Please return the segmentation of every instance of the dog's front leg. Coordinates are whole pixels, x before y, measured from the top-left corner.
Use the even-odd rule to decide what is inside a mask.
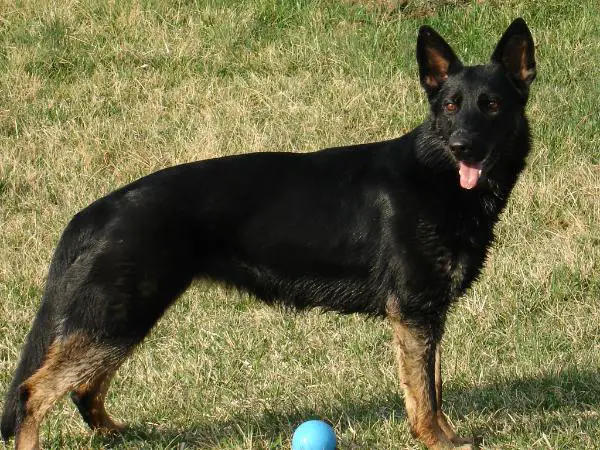
[[[438,406],[438,394],[436,388],[436,354],[438,350],[438,343],[432,334],[397,317],[390,316],[392,324],[401,385],[403,389],[407,414],[412,434],[419,439],[431,450],[441,450],[461,448],[467,450],[473,447],[468,444],[463,445],[452,441],[450,437],[455,437],[454,433],[449,437],[441,425],[439,417],[443,417],[441,410]],[[441,376],[439,399],[441,404]]]
[[[473,440],[466,438],[458,437],[452,426],[449,423],[442,409],[442,387],[441,364],[441,344],[438,342],[436,346],[435,359],[435,383],[437,415],[438,424],[448,439],[450,439],[454,444],[458,445],[471,444]]]

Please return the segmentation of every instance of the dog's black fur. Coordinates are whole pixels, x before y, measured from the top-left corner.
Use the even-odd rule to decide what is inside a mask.
[[[266,302],[279,302],[300,309],[316,307],[334,311],[396,317],[434,343],[440,342],[447,310],[477,278],[493,238],[493,228],[524,166],[530,147],[529,129],[524,111],[535,69],[532,38],[523,20],[517,18],[502,37],[488,65],[464,67],[444,40],[431,27],[420,28],[417,50],[421,82],[429,98],[431,113],[422,125],[402,137],[388,141],[323,150],[309,154],[259,153],[214,159],[172,167],[144,177],[94,202],[73,218],[61,238],[51,264],[44,296],[5,402],[1,431],[5,440],[13,435],[28,413],[27,401],[31,393],[21,386],[43,365],[50,346],[79,333],[99,344],[127,350],[140,343],[171,303],[197,278],[210,278],[251,292]],[[421,436],[430,448],[447,448],[440,444]]]

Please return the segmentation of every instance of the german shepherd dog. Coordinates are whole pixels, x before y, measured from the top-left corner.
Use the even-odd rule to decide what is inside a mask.
[[[208,278],[244,290],[269,303],[279,302],[297,309],[314,308],[387,317],[392,325],[401,385],[411,430],[429,449],[474,448],[470,440],[459,438],[442,412],[441,341],[448,309],[478,277],[493,239],[493,229],[525,164],[530,147],[530,133],[524,111],[530,86],[535,77],[534,42],[523,19],[516,19],[502,36],[487,65],[464,66],[444,39],[427,25],[419,30],[416,53],[421,82],[430,102],[430,115],[421,125],[404,136],[388,141],[328,149],[308,154],[260,153],[219,158],[170,167],[142,178],[103,197],[74,216],[61,237],[51,263],[44,295],[5,401],[0,431],[5,441],[16,433],[16,449],[38,449],[40,423],[53,404],[68,392],[88,426],[105,432],[123,429],[106,412],[104,402],[111,379],[124,360],[149,332],[164,312],[196,278]]]

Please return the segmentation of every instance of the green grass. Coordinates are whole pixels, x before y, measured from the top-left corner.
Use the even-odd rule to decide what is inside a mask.
[[[65,2],[0,2],[0,388],[4,393],[40,297],[53,248],[69,217],[99,196],[142,175],[168,165],[215,156],[264,150],[304,152],[324,147],[396,137],[420,123],[428,109],[417,80],[414,50],[417,26],[426,23],[440,30],[467,64],[486,61],[503,30],[515,16],[524,16],[536,37],[539,76],[528,108],[534,135],[533,154],[498,228],[498,239],[481,280],[452,312],[445,340],[446,409],[462,434],[483,435],[483,448],[600,449],[600,143],[598,62],[600,58],[600,7],[596,1],[483,1],[403,2],[369,0],[321,1],[122,1],[69,0]],[[387,323],[355,316],[311,313],[291,315],[215,285],[195,285],[168,314],[116,377],[107,405],[110,411],[133,427],[125,436],[111,440],[90,434],[66,399],[52,411],[41,430],[45,448],[176,448],[255,449],[288,448],[294,427],[303,420],[321,416],[334,424],[342,449],[420,448],[408,433]]]

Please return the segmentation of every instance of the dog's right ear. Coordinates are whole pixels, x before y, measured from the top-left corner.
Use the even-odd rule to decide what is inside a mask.
[[[461,70],[463,66],[451,48],[439,34],[429,26],[422,26],[419,30],[417,42],[417,59],[419,67],[420,80],[422,85],[429,97],[433,96],[440,88],[448,77],[448,76]]]

